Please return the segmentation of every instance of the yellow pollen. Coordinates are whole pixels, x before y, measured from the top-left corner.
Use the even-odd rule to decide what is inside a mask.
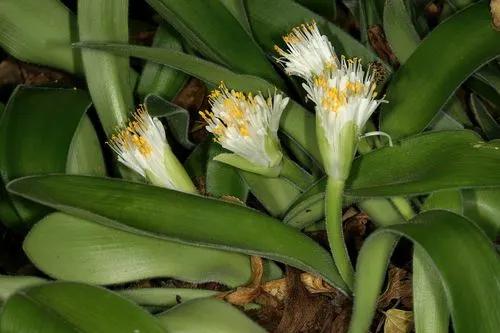
[[[240,135],[245,137],[250,135],[249,134],[248,127],[245,125],[240,125],[239,127],[239,131]]]

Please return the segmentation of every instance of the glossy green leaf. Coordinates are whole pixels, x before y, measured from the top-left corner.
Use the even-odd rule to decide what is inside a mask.
[[[308,237],[272,218],[251,209],[238,205],[148,185],[104,178],[61,175],[48,175],[19,179],[9,184],[8,188],[12,193],[77,216],[88,217],[98,222],[127,230],[131,230],[178,242],[263,256],[319,275],[333,285],[346,290],[327,252]]]
[[[0,125],[0,165],[2,180],[6,183],[13,179],[28,175],[55,172],[84,173],[104,175],[104,167],[100,147],[90,122],[83,116],[90,105],[89,97],[84,91],[68,89],[34,88],[20,85],[12,95],[7,106]],[[10,205],[10,198],[4,197],[2,207],[2,221],[11,227],[24,227],[34,222],[47,212],[46,208],[20,199],[15,199],[11,203],[15,206],[16,213],[6,212],[6,205]],[[76,132],[81,137],[75,137]]]
[[[252,0],[246,2],[248,15],[255,37],[267,52],[277,55],[274,50],[274,45],[280,43],[283,35],[288,34],[293,27],[307,22],[316,21],[321,32],[329,38],[334,46],[338,54],[343,54],[350,57],[354,56],[362,58],[366,63],[371,62],[378,62],[382,63],[376,55],[340,28],[296,2],[289,0],[275,0],[271,1],[263,0]],[[386,66],[388,72],[391,70]],[[280,12],[280,16],[275,14]]]
[[[48,275],[56,279],[102,285],[114,284],[159,277],[168,277],[190,282],[199,283],[214,281],[233,287],[248,283],[251,273],[249,257],[241,254],[187,245],[121,230],[62,213],[55,213],[49,215],[36,224],[31,230],[25,240],[23,246],[25,252],[35,266]],[[279,268],[272,266],[271,276],[280,277]]]
[[[251,29],[246,12],[244,0],[219,0],[233,16],[237,19],[241,26],[242,26],[249,36],[253,38]]]
[[[483,142],[473,131],[456,131],[429,132],[403,140],[399,144],[370,152],[356,159],[353,164],[351,174],[346,186],[346,195],[357,197],[390,196],[426,193],[447,189],[491,187],[500,186],[500,175],[497,171],[500,160],[500,149],[496,145]]]
[[[63,282],[56,282],[29,288],[10,297],[2,309],[0,320],[0,332],[33,333],[43,332],[62,333],[110,333],[137,332],[160,333],[166,332],[157,319],[130,301],[102,288],[77,283]]]
[[[463,197],[461,191],[457,190],[446,190],[442,191],[438,191],[430,194],[426,199],[422,208],[422,211],[433,210],[447,210],[453,212],[457,214],[463,214]]]
[[[136,91],[139,96],[143,98],[150,94],[157,95],[167,100],[172,100],[182,88],[189,78],[186,74],[168,67],[152,62],[148,61],[144,66],[137,85]],[[152,45],[156,47],[168,48],[180,52],[183,50],[182,44],[179,37],[165,24],[160,24],[155,34]]]
[[[240,171],[240,174],[248,186],[251,192],[271,215],[277,217],[281,217],[286,212],[301,193],[300,189],[290,181],[281,177],[273,178],[265,177],[257,174],[244,171]]]
[[[492,240],[496,239],[500,233],[500,190],[496,189],[488,189],[484,190],[469,190],[463,191],[464,203],[464,215],[466,216],[479,225]]]
[[[212,142],[210,145],[208,153],[208,158],[206,174],[206,191],[209,195],[220,198],[221,197],[228,196],[234,197],[245,203],[248,195],[248,187],[240,175],[237,169],[227,164],[216,161],[213,158],[219,154],[227,152],[219,144]]]
[[[190,301],[179,305],[159,315],[158,318],[167,332],[180,333],[197,333],[201,332],[208,333],[234,333],[236,328],[238,333],[265,333],[266,331],[255,323],[234,307],[222,301],[213,299],[201,299]]]
[[[93,102],[105,131],[109,137],[117,126],[123,125],[127,120],[129,113],[134,110],[133,98],[131,88],[128,57],[115,55],[96,50],[82,50],[82,56],[86,80]],[[78,24],[80,41],[99,41],[128,42],[128,0],[110,0],[106,1],[94,0],[80,0],[78,4]]]
[[[334,19],[336,15],[336,1],[324,0],[295,0],[297,2],[313,11],[322,16],[328,19]]]
[[[383,106],[381,116],[381,130],[390,134],[393,139],[399,139],[403,137],[418,133],[427,126],[458,86],[472,73],[483,64],[496,57],[500,52],[500,45],[498,41],[500,34],[492,28],[488,5],[485,0],[477,4],[469,7],[453,16],[433,30],[419,46],[404,65],[400,68],[389,85],[386,98],[390,102]],[[433,84],[428,84],[428,77],[432,77]]]
[[[160,96],[151,94],[147,96],[144,101],[145,106],[151,116],[158,117],[166,120],[170,132],[177,142],[187,149],[193,149],[195,145],[189,138],[189,132],[190,116],[189,111],[172,103]]]
[[[395,54],[400,62],[400,63],[404,63],[413,52],[420,42],[420,38],[413,24],[410,12],[406,6],[406,0],[386,0],[383,12],[383,24],[386,37],[392,50]]]
[[[358,0],[359,2],[358,8],[359,14],[359,22],[360,28],[361,40],[365,45],[370,46],[369,36],[370,32],[369,33],[370,28],[377,25],[382,26],[382,19],[385,0]]]
[[[1,0],[0,5],[0,46],[13,56],[24,61],[48,66],[64,70],[71,73],[82,72],[80,51],[71,48],[71,43],[77,40],[77,30],[76,17],[58,0]],[[50,24],[46,21],[50,17]]]
[[[172,307],[180,303],[183,303],[191,300],[216,296],[219,292],[218,291],[201,289],[177,288],[140,288],[138,289],[129,289],[117,291],[120,295],[129,299],[142,306]]]
[[[354,292],[356,296],[349,333],[365,333],[368,329],[375,311],[377,298],[383,282],[388,260],[395,243],[400,236],[407,238],[420,248],[433,264],[437,271],[446,291],[447,303],[451,313],[454,331],[458,333],[467,332],[496,332],[500,330],[500,318],[497,314],[497,310],[500,305],[500,262],[492,244],[480,229],[469,221],[458,215],[449,212],[436,210],[419,214],[411,223],[395,225],[377,230],[365,241],[358,258],[356,287]]]
[[[414,247],[412,280],[413,296],[413,306],[415,333],[449,333],[449,312],[446,301],[446,295],[437,270],[433,265],[433,263],[419,246]]]
[[[475,117],[483,132],[487,139],[491,140],[500,138],[500,125],[494,118],[490,113],[485,104],[481,99],[473,94],[471,94],[470,99],[470,105]]]
[[[496,106],[497,110],[500,103],[500,94],[498,84],[498,82],[484,80],[480,75],[481,75],[479,70],[477,74],[475,74],[465,82],[466,87],[486,101],[490,104]],[[500,73],[496,73],[494,74],[500,75]]]
[[[30,276],[14,276],[0,275],[0,303],[5,302],[11,295],[20,290],[25,288],[46,283],[46,280],[38,277]]]
[[[239,72],[258,76],[279,84],[281,80],[258,46],[226,7],[219,1],[192,0],[188,1],[162,0],[146,0],[150,5],[165,19],[193,46],[205,56],[213,61]]]

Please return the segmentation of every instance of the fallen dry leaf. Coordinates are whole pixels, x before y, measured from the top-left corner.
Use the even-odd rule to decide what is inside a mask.
[[[390,309],[385,312],[386,317],[384,327],[384,333],[408,333],[411,331],[413,324],[413,313],[410,311],[406,311],[398,309]]]
[[[263,273],[263,263],[262,258],[255,256],[251,256],[251,262],[252,274],[250,283],[247,285],[242,287],[238,287],[235,291],[222,294],[216,297],[223,299],[232,304],[239,305],[245,305],[251,302],[260,295],[261,291],[261,285]]]
[[[399,65],[397,58],[390,47],[386,38],[383,30],[380,25],[372,25],[368,30],[368,37],[370,44],[374,50],[379,56],[383,60],[395,66]]]
[[[389,269],[388,280],[387,288],[379,298],[378,303],[378,308],[383,309],[390,307],[393,303],[397,303],[402,305],[406,308],[411,309],[412,301],[412,288],[410,274],[405,270],[392,265],[391,265]]]
[[[316,293],[330,293],[335,292],[335,289],[329,285],[321,278],[311,274],[307,273],[303,273],[299,276],[302,282],[308,291],[313,294]]]

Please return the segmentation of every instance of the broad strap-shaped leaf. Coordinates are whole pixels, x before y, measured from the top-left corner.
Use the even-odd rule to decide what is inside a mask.
[[[222,301],[213,299],[199,299],[186,302],[158,315],[158,318],[167,332],[197,333],[201,332],[208,333],[233,333],[237,331],[239,333],[265,333],[266,331],[247,317],[233,306]]]
[[[189,79],[189,76],[182,72],[160,64],[148,61],[144,65],[137,84],[136,92],[142,99],[150,94],[157,95],[167,100],[172,100],[179,92]],[[159,47],[168,48],[177,51],[183,51],[183,46],[180,37],[171,27],[165,24],[160,24],[157,29],[152,44],[155,47]]]
[[[43,284],[47,282],[46,280],[38,277],[32,276],[16,276],[0,275],[0,303],[4,303],[10,296],[19,290],[24,288],[33,286]]]
[[[146,0],[150,5],[180,33],[189,43],[206,57],[215,62],[242,73],[256,75],[281,85],[281,80],[258,46],[248,34],[243,27],[227,8],[219,1],[192,0],[188,1],[164,0]]]
[[[133,98],[131,87],[128,57],[120,56],[94,50],[82,50],[82,56],[86,81],[90,93],[101,122],[107,135],[110,136],[117,126],[124,125],[130,112],[134,110]],[[94,0],[80,0],[78,4],[78,29],[80,41],[99,41],[128,42],[128,0],[110,0],[106,1]]]
[[[20,60],[61,69],[73,73],[82,73],[80,50],[71,49],[71,43],[76,41],[76,36],[77,25],[76,18],[60,0],[1,0],[0,5],[0,46],[7,52]],[[46,21],[49,16],[50,24]]]
[[[218,291],[202,289],[178,288],[137,288],[135,289],[126,289],[117,291],[119,294],[129,299],[142,306],[167,307],[172,307],[179,304],[179,302],[183,303],[195,299],[214,297],[220,293]]]
[[[82,173],[98,175],[105,175],[105,169],[100,147],[95,133],[89,120],[84,117],[85,113],[90,106],[90,100],[88,94],[80,90],[66,89],[38,88],[23,86],[19,86],[12,94],[0,123],[0,165],[2,181],[6,183],[11,180],[23,176],[35,174],[55,172]],[[9,226],[17,228],[29,225],[45,214],[47,210],[43,207],[24,200],[10,198],[2,194],[1,215],[1,220]]]
[[[0,318],[0,332],[6,332],[27,333],[38,332],[65,333],[112,333],[137,332],[162,333],[167,332],[157,319],[131,301],[103,288],[76,283],[64,282],[55,282],[32,287],[21,291],[10,297],[3,307]]]
[[[141,232],[181,243],[210,247],[260,256],[279,261],[321,276],[330,283],[345,291],[346,288],[339,276],[327,251],[306,236],[274,219],[254,210],[238,205],[148,185],[104,178],[62,175],[47,175],[20,179],[9,184],[8,189],[15,194],[68,213],[87,218],[128,231]]]
[[[420,248],[433,264],[437,271],[444,286],[455,332],[460,333],[479,332],[492,333],[500,331],[500,318],[497,311],[500,305],[500,261],[492,244],[481,230],[468,220],[451,212],[435,210],[423,213],[415,217],[411,223],[395,225],[377,230],[365,241],[358,258],[354,308],[349,333],[364,333],[368,331],[376,306],[377,297],[383,282],[388,261],[395,243],[400,236],[407,238]]]
[[[479,67],[500,54],[500,32],[493,30],[487,1],[481,1],[456,14],[441,24],[427,36],[403,66],[398,70],[388,88],[386,98],[389,102],[382,107],[381,130],[391,135],[393,139],[397,139],[421,132],[431,121],[462,82]],[[427,84],[431,76],[433,84]]]
[[[236,287],[247,283],[251,277],[250,259],[242,254],[182,244],[142,234],[128,232],[62,213],[57,212],[47,216],[34,226],[24,240],[23,249],[34,265],[48,275],[56,279],[93,284],[110,285],[158,277],[167,277],[195,283],[201,283],[213,281],[232,287]],[[272,278],[280,278],[280,269],[273,264],[268,264],[265,273]]]
[[[500,174],[497,169],[500,162],[500,149],[496,145],[483,142],[473,131],[456,131],[429,132],[403,140],[398,144],[368,153],[356,159],[353,164],[351,174],[346,186],[346,195],[357,197],[392,196],[418,194],[447,189],[496,187],[500,186]]]

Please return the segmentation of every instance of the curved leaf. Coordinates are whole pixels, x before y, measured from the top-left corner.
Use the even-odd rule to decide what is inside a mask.
[[[189,138],[189,131],[190,115],[187,110],[172,103],[157,95],[151,94],[145,97],[144,104],[145,106],[151,116],[158,117],[166,120],[169,129],[175,140],[181,144],[186,149],[194,149],[194,143]]]
[[[34,88],[33,87],[19,86],[12,95],[7,106],[0,125],[0,167],[2,180],[6,183],[11,180],[19,177],[38,173],[59,172],[87,172],[104,174],[104,168],[100,148],[96,140],[91,124],[83,117],[90,104],[89,96],[84,91],[69,89]],[[28,225],[48,212],[44,207],[19,199],[14,199],[12,203],[17,213],[6,215],[2,208],[2,221],[11,227],[20,227]],[[79,133],[81,137],[76,139],[75,133]],[[71,163],[76,159],[79,163]],[[3,208],[9,203],[3,203]],[[95,160],[90,159],[94,156]],[[7,198],[2,200],[11,200]]]
[[[0,303],[4,302],[13,294],[19,290],[29,287],[41,284],[46,283],[46,280],[38,277],[30,276],[14,276],[0,275]]]
[[[358,197],[387,196],[405,195],[425,193],[446,189],[489,187],[500,186],[500,173],[497,172],[500,161],[500,149],[494,144],[484,143],[473,131],[456,131],[429,132],[403,140],[400,144],[390,147],[379,149],[361,156],[354,161],[351,174],[346,185],[346,195]]]
[[[423,213],[414,218],[412,223],[395,225],[377,230],[365,241],[358,258],[354,308],[349,333],[364,333],[368,330],[375,310],[377,297],[383,282],[388,259],[399,236],[408,238],[418,246],[434,265],[444,286],[455,332],[498,332],[500,328],[500,319],[497,314],[497,310],[500,305],[500,261],[492,245],[482,231],[463,217],[449,212],[436,210]]]
[[[219,292],[218,291],[201,289],[177,288],[140,288],[138,289],[129,289],[117,291],[120,295],[129,299],[142,306],[172,307],[180,303],[183,303],[191,300],[216,296]]]
[[[320,275],[327,281],[345,291],[346,289],[327,252],[312,240],[294,229],[256,211],[237,205],[148,185],[117,180],[93,177],[61,175],[49,175],[45,176],[28,177],[11,182],[7,187],[12,193],[77,216],[85,217],[118,228],[146,233],[158,237],[189,244],[216,248],[256,255],[283,262],[295,267]]]
[[[384,32],[390,45],[392,50],[395,54],[400,62],[404,63],[413,52],[420,42],[420,38],[413,24],[410,13],[406,6],[405,0],[386,0],[383,12],[383,20]]]
[[[160,0],[146,0],[150,5],[165,19],[194,47],[211,60],[242,73],[255,75],[279,84],[281,80],[257,45],[227,8],[219,1],[192,0],[188,1]]]
[[[129,113],[134,110],[133,98],[131,88],[128,58],[94,50],[82,50],[82,56],[86,79],[89,91],[101,122],[107,135],[110,136],[117,126],[125,124]],[[128,0],[109,0],[105,1],[95,0],[80,0],[78,4],[78,19],[79,37],[81,41],[103,41],[128,42]]]
[[[487,2],[483,1],[469,7],[458,13],[440,25],[426,37],[404,65],[400,68],[389,85],[386,98],[390,102],[383,106],[381,116],[381,130],[390,134],[393,139],[399,139],[403,137],[418,133],[426,127],[459,85],[472,73],[483,64],[496,57],[500,52],[500,44],[498,40],[500,33],[492,28]],[[433,84],[428,84],[428,78],[432,76]]]
[[[245,255],[212,249],[196,247],[120,230],[62,213],[55,213],[49,215],[36,224],[30,231],[23,244],[23,249],[34,265],[48,275],[56,279],[93,284],[116,284],[138,280],[160,277],[168,277],[190,282],[199,283],[214,281],[233,287],[245,284],[249,281],[251,273],[249,258]],[[280,277],[279,268],[273,267],[272,277]]]
[[[82,71],[80,51],[71,48],[71,43],[77,40],[77,28],[76,17],[58,0],[40,0],[36,1],[26,0],[2,0],[0,4],[0,46],[13,56],[24,61],[48,66],[74,73]],[[47,18],[50,18],[50,24],[47,24]]]
[[[266,331],[253,322],[242,313],[232,306],[219,300],[211,299],[201,299],[190,301],[179,305],[159,315],[158,318],[167,332],[197,333],[201,332],[208,333],[234,333],[236,328],[238,333],[265,333]]]
[[[161,333],[165,332],[158,320],[135,304],[105,289],[77,283],[61,282],[57,282],[29,288],[15,294],[9,298],[2,309],[0,320],[0,332],[28,333],[37,332],[70,333],[112,333],[135,332]]]
[[[172,100],[182,88],[190,77],[181,72],[165,66],[149,61],[145,63],[138,81],[136,91],[139,96],[143,98],[150,94],[157,95],[167,100]],[[164,24],[160,24],[155,34],[152,46],[167,48],[178,51],[182,51],[183,49],[181,41],[174,33],[171,28]]]
[[[500,189],[486,189],[484,190],[469,190],[463,191],[464,205],[464,215],[466,216],[479,225],[492,240],[496,239],[500,233]]]

